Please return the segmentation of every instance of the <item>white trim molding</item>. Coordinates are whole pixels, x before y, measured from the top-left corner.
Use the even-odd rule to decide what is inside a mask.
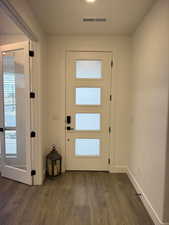
[[[153,221],[155,225],[169,225],[169,223],[165,223],[161,221],[157,213],[150,202],[148,198],[145,194],[141,187],[135,178],[133,174],[129,168],[127,170],[127,174],[130,180],[137,192],[137,193],[141,193],[141,197],[140,198],[146,209]]]
[[[32,31],[31,29],[26,23],[23,19],[18,13],[11,3],[7,0],[0,0],[0,8],[2,8],[5,12],[11,19],[25,34],[29,39],[33,41],[37,41],[38,40],[36,36]]]

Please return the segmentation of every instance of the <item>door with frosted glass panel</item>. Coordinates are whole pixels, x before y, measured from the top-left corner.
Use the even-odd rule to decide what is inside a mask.
[[[0,102],[1,112],[0,110],[1,117],[0,121],[1,149],[2,169],[1,174],[2,176],[28,184],[32,184],[31,173],[31,160],[30,137],[30,120],[29,79],[29,42],[24,42],[15,44],[3,46],[1,48],[1,61],[2,71],[0,76],[1,80],[0,91]]]
[[[112,54],[109,52],[68,52],[67,55],[66,89],[66,127],[65,125],[66,133],[66,170],[96,170],[104,171],[108,170],[109,146],[109,127],[110,123],[109,118],[110,109],[111,73],[111,66]]]

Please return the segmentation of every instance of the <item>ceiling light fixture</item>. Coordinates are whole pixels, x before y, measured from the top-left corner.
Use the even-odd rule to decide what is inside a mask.
[[[97,0],[86,0],[87,3],[93,3]]]

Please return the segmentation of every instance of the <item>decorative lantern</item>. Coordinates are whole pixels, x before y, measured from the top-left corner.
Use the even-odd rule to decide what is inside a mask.
[[[62,158],[60,154],[56,151],[56,147],[54,144],[52,147],[52,151],[47,155],[46,164],[46,170],[47,176],[53,178],[61,174],[62,166]]]

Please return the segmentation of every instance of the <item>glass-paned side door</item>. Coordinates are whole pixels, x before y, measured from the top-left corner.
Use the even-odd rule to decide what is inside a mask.
[[[2,109],[1,114],[1,118],[4,118],[0,122],[1,129],[1,133],[2,165],[2,176],[22,182],[28,184],[32,184],[31,173],[31,162],[30,127],[30,117],[29,82],[29,45],[28,41],[23,43],[14,44],[12,45],[2,46],[1,51],[1,62],[2,66],[1,81],[1,107]]]

